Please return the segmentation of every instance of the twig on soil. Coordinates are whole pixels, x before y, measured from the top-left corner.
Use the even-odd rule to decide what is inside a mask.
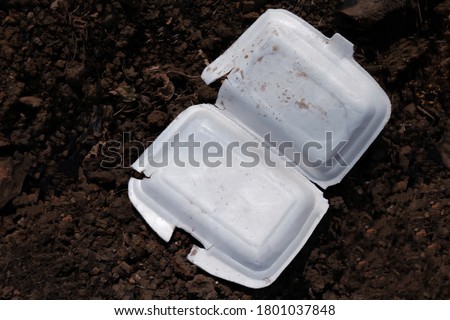
[[[119,41],[117,41],[108,33],[106,29],[104,29],[104,30],[106,34],[112,41],[116,43],[117,46],[118,42]]]
[[[119,194],[120,193],[128,190],[126,187],[125,189],[121,189],[116,191],[114,194],[115,195]]]
[[[74,32],[71,33],[71,34],[73,38],[75,45],[74,53],[72,59],[71,58],[70,62],[74,61],[75,58],[77,53],[78,47],[78,40],[77,42],[76,36]]]
[[[134,108],[129,110],[123,111],[125,113],[129,113],[133,112],[139,108],[139,106],[138,106]]]
[[[133,112],[139,108],[139,106],[136,107],[128,110],[123,111],[125,110],[128,105],[126,105],[123,107],[115,113],[113,114],[113,118],[114,117],[121,113],[121,112],[126,113],[128,113]]]
[[[435,121],[435,117],[433,117],[430,113],[420,106],[416,106],[419,111],[420,111],[430,118],[433,122]]]
[[[78,5],[73,11],[69,12],[68,11],[69,17],[69,18],[78,10],[80,6]]]
[[[212,16],[214,16],[219,8],[220,6],[220,4],[218,4],[222,1],[220,0],[219,0],[212,4],[213,7],[217,5],[217,6],[214,10],[212,14]]]
[[[76,56],[78,52],[78,41],[82,42],[82,60],[84,61],[86,58],[85,43],[83,42],[87,41],[88,35],[87,26],[87,22],[83,18],[87,16],[91,11],[86,12],[80,17],[73,15],[81,7],[78,6],[73,10],[69,12],[69,5],[67,1],[64,1],[63,4],[65,11],[67,19],[65,17],[65,22],[67,23],[75,29],[75,31],[72,31],[71,34],[73,38],[75,43],[75,47],[73,56],[70,62],[74,61]]]
[[[421,25],[423,22],[422,15],[420,6],[420,2],[417,7],[418,9],[419,18]]]
[[[149,71],[156,72],[161,70],[167,74],[171,73],[173,74],[177,74],[183,76],[187,78],[196,79],[201,77],[187,74],[181,71],[179,71],[169,66],[155,66],[147,69]]]
[[[176,98],[173,100],[175,101],[179,100],[188,90],[184,90],[179,94],[178,94]]]
[[[50,47],[60,42],[62,40],[58,39],[48,44],[47,46]]]
[[[135,285],[135,287],[142,289],[148,290],[147,289],[147,288],[143,286],[139,285]]]
[[[170,73],[177,74],[183,76],[187,78],[196,79],[201,77],[199,76],[189,75],[185,73],[178,71],[173,70],[169,70],[165,72]]]
[[[302,5],[301,3],[299,14],[298,12],[299,17],[303,11],[304,6],[305,4],[305,0],[303,0]],[[295,5],[294,8],[298,6],[300,1],[302,0],[298,0]]]
[[[151,85],[147,85],[145,89],[141,92],[141,95],[145,93],[146,93],[150,86]]]
[[[115,113],[114,112],[113,117],[117,116],[117,115],[123,111],[126,107],[126,105],[123,107]]]
[[[417,11],[419,19],[419,23],[422,24],[423,22],[423,20],[421,10],[421,6],[420,1],[416,0],[411,0],[409,1],[409,5],[413,10],[417,9]],[[427,7],[427,4],[426,5]]]

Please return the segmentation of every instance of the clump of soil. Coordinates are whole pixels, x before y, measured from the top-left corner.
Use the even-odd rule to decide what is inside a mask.
[[[450,200],[448,107],[450,103],[449,66],[449,1],[413,1],[414,5],[399,9],[396,16],[382,15],[380,23],[363,24],[342,18],[342,1],[209,1],[139,0],[129,1],[7,0],[0,3],[0,207],[0,299],[95,298],[134,299],[239,299],[404,298],[448,298],[450,269]],[[384,131],[343,182],[325,191],[331,208],[302,251],[272,286],[259,290],[251,290],[210,276],[185,260],[194,240],[183,231],[176,231],[170,244],[162,242],[131,206],[127,196],[127,183],[133,172],[129,167],[145,143],[153,141],[182,110],[196,103],[214,102],[218,85],[208,88],[199,77],[204,67],[226,49],[267,8],[285,8],[300,16],[329,36],[338,31],[355,43],[355,57],[384,87],[392,101],[392,117]],[[102,148],[113,140],[121,143],[120,152],[110,152]],[[388,38],[380,37],[380,31],[388,23],[393,31]],[[396,23],[398,15],[408,17],[408,23]]]

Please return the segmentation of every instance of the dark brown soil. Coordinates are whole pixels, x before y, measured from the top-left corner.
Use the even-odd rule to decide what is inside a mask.
[[[382,16],[380,21],[365,23],[341,13],[343,0],[277,1],[74,0],[5,0],[0,5],[0,298],[37,299],[93,298],[120,299],[174,299],[197,298],[242,299],[317,299],[376,298],[425,299],[449,298],[450,288],[450,121],[448,116],[450,101],[449,1],[408,1],[408,5]],[[218,85],[208,88],[199,77],[204,67],[221,53],[267,8],[285,8],[300,16],[329,36],[338,31],[356,44],[355,57],[384,87],[392,101],[392,117],[384,131],[343,182],[324,192],[332,206],[302,251],[271,287],[252,290],[210,276],[188,262],[186,256],[194,241],[184,232],[176,231],[170,244],[162,242],[131,206],[127,196],[127,183],[132,173],[128,167],[138,154],[136,141],[152,141],[179,112],[194,104],[215,101]],[[113,165],[123,164],[123,169],[101,169],[101,160],[112,161],[101,152],[102,145],[109,140],[121,140],[125,131],[131,133],[123,148],[123,159],[114,159]]]

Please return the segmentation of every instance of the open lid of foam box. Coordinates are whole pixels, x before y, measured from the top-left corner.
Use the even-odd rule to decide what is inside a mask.
[[[130,179],[129,194],[131,201],[147,222],[164,240],[169,241],[176,226],[184,229],[201,242],[204,248],[193,246],[188,259],[211,274],[253,288],[263,287],[272,283],[301,249],[328,208],[328,203],[316,184],[323,188],[340,182],[384,127],[390,115],[390,102],[383,90],[352,58],[353,45],[337,33],[329,39],[298,17],[284,10],[268,10],[222,55],[204,70],[202,78],[208,83],[226,75],[215,105],[202,104],[190,107],[176,118],[133,165],[134,169],[145,174],[146,179]]]

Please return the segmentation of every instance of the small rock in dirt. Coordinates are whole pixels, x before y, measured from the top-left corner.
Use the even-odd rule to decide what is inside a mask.
[[[34,44],[38,46],[42,46],[43,44],[43,40],[42,42],[41,38],[37,37],[34,37],[32,41],[33,43]]]
[[[310,281],[311,288],[313,292],[318,293],[318,292],[322,292],[326,285],[324,277],[321,274],[318,270],[314,269],[308,269],[306,272],[306,276]]]
[[[384,197],[385,197],[387,191],[384,185],[382,184],[376,184],[370,188],[370,192],[374,201],[377,202],[382,202]]]
[[[202,299],[217,299],[217,293],[215,289],[215,283],[213,279],[204,275],[199,274],[195,276],[193,280],[186,283],[186,288],[189,295]]]
[[[149,115],[147,119],[148,123],[155,126],[160,128],[165,126],[168,120],[168,114],[158,110],[155,110]]]
[[[66,63],[64,60],[57,60],[54,65],[58,68],[62,68],[61,69],[65,67]]]
[[[259,18],[260,14],[256,12],[252,12],[245,14],[243,17],[244,20],[249,21],[254,21]]]
[[[3,147],[8,146],[10,145],[10,141],[4,137],[2,136],[0,136],[0,148]]]
[[[1,52],[6,60],[11,60],[15,53],[15,50],[13,49],[9,46],[5,44],[1,46],[0,54]]]
[[[124,248],[120,248],[117,252],[117,256],[119,259],[124,261],[125,260],[129,258],[129,254],[128,250]]]
[[[126,37],[130,37],[134,35],[136,31],[133,27],[128,25],[129,26],[125,26],[120,33],[122,35],[120,36]]]
[[[3,104],[3,112],[4,112],[9,109],[9,107],[16,103],[18,98],[19,98],[23,91],[25,86],[25,84],[21,82],[16,82],[14,78],[7,78],[6,85],[7,98]]]
[[[36,204],[38,201],[38,193],[27,194],[23,193],[21,195],[16,197],[13,201],[13,205],[16,207],[24,207],[32,204]]]
[[[408,114],[412,116],[413,115],[415,114],[416,110],[416,105],[415,107],[414,103],[411,103],[407,105],[404,109]]]
[[[67,222],[72,222],[73,220],[72,214],[71,216],[70,214],[65,216],[62,218],[62,221]]]
[[[2,299],[6,299],[10,298],[13,293],[14,289],[14,287],[10,286],[4,286],[0,292],[0,296]]]
[[[98,87],[96,83],[85,83],[83,86],[83,92],[86,98],[93,99],[93,100],[98,98],[99,94],[99,92]]]
[[[362,260],[358,262],[356,268],[358,269],[356,270],[361,270],[368,266],[369,264],[369,262],[368,261],[364,259],[365,260]]]
[[[155,79],[158,81],[163,83],[164,84],[160,87],[159,87],[157,91],[159,96],[163,99],[167,101],[171,99],[173,96],[175,92],[175,87],[173,83],[170,80],[166,73],[161,72],[155,75]]]
[[[440,247],[439,243],[435,242],[432,243],[427,246],[427,249],[431,251],[438,250]]]
[[[56,0],[51,3],[50,8],[52,10],[56,10],[61,7],[63,6],[63,0]]]
[[[0,158],[0,190],[2,190],[0,194],[0,209],[4,207],[9,201],[13,199],[20,194],[25,177],[26,177],[31,166],[31,158],[28,153],[24,155],[18,156],[15,160],[11,157],[4,158]]]
[[[24,69],[27,74],[33,77],[34,76],[36,75],[37,71],[36,63],[35,63],[33,59],[29,58],[25,61],[24,65]]]
[[[113,273],[116,273],[122,276],[126,276],[130,275],[133,269],[134,268],[124,261],[121,261],[117,267],[113,268]]]
[[[396,183],[393,189],[393,192],[403,192],[407,190],[408,184],[408,178],[407,178],[404,180],[400,181]]]
[[[434,10],[436,13],[448,19],[450,18],[450,0],[446,0],[435,7]]]
[[[109,171],[99,171],[95,172],[88,172],[87,177],[91,180],[98,183],[112,183],[115,181],[115,177],[113,173]]]
[[[135,70],[133,66],[129,67],[131,68],[124,68],[124,75],[128,78],[135,78],[138,74]]]
[[[19,244],[25,244],[28,238],[28,232],[22,229],[19,230],[17,230],[10,234],[6,236],[5,240],[7,241],[5,242],[11,241],[11,240]]]
[[[96,217],[92,212],[89,212],[84,215],[84,221],[87,223],[85,224],[91,225],[95,223]]]
[[[101,261],[106,262],[113,261],[115,257],[115,255],[113,252],[109,251],[105,252],[98,252],[95,254],[95,258],[97,261]]]
[[[85,70],[85,68],[84,64],[75,62],[73,62],[69,64],[67,68],[66,73],[67,80],[77,84],[81,83],[81,78]]]
[[[410,161],[410,157],[412,150],[412,148],[408,145],[409,146],[404,146],[400,149],[399,156],[399,164],[403,171],[405,172],[408,170]]]
[[[19,98],[19,101],[24,104],[33,107],[39,107],[42,103],[42,99],[39,98],[34,96],[27,96]]]
[[[441,140],[437,145],[437,149],[440,153],[443,164],[448,168],[446,169],[450,169],[450,130],[447,130],[447,131],[443,136]]]
[[[216,90],[206,85],[202,85],[202,86],[198,88],[198,93],[199,99],[201,102],[210,103],[214,102],[217,98],[217,94]]]
[[[34,18],[34,12],[30,11],[29,13],[28,11],[27,17],[27,21],[32,22]]]
[[[221,24],[216,27],[216,33],[222,37],[223,38],[228,38],[233,36],[234,32],[233,28],[227,25]]]
[[[174,271],[175,273],[185,279],[191,276],[195,271],[196,267],[186,259],[186,254],[184,250],[179,250],[181,251],[177,252],[173,261]]]
[[[329,290],[325,292],[324,292],[322,296],[322,299],[327,300],[338,300],[339,298],[333,291]]]
[[[169,115],[172,119],[178,116],[184,109],[179,103],[173,103],[168,106],[168,113]]]
[[[115,177],[116,185],[118,187],[123,187],[127,186],[129,178],[130,178],[129,173],[127,170],[117,169],[112,171]]]
[[[450,70],[450,57],[445,59],[439,64],[440,70],[444,76],[448,77]],[[449,14],[449,18],[450,20],[450,16]]]
[[[436,232],[436,236],[441,239],[447,239],[449,237],[450,233],[450,232],[449,228],[445,227],[440,227]]]
[[[349,7],[342,10],[341,12],[345,15],[353,19],[359,24],[364,27],[372,27],[377,23],[381,21],[390,13],[405,7],[406,5],[406,1],[402,0],[380,1],[366,0],[360,0],[354,5]]]
[[[104,18],[102,22],[105,26],[109,26],[113,24],[116,21],[115,16],[116,15],[111,14],[107,14],[105,18]]]
[[[423,238],[427,236],[427,233],[425,229],[423,229],[419,230],[417,233],[416,231],[416,236],[419,238]]]
[[[127,206],[128,204],[128,202],[126,198],[120,197],[122,198],[116,198],[113,200],[112,201],[110,205],[110,208],[122,208]]]
[[[256,9],[256,5],[255,1],[240,1],[239,4],[239,6],[242,12],[243,13],[245,14],[250,12]]]

